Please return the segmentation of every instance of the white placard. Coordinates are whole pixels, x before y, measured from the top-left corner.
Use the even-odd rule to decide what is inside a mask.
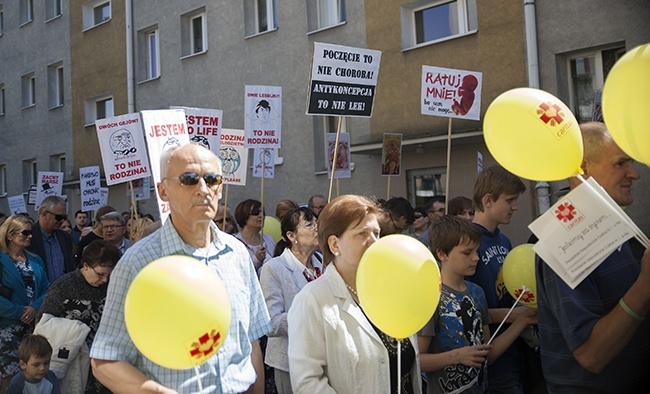
[[[221,138],[220,149],[218,155],[221,161],[222,167],[222,173],[225,184],[244,186],[246,185],[248,162],[248,149],[244,145],[245,134],[244,130],[227,129],[223,129],[221,133]]]
[[[482,73],[462,70],[451,69],[429,66],[422,66],[421,107],[421,114],[428,115],[476,120],[480,120],[480,116],[482,81]]]
[[[141,120],[138,112],[115,117],[100,119],[95,122],[102,158],[106,180],[106,184],[110,186],[151,175],[149,163],[146,152]]]
[[[35,208],[37,211],[42,201],[49,196],[61,196],[62,192],[62,187],[64,176],[63,172],[41,172],[39,171],[37,176],[38,180],[37,185],[37,198]]]
[[[571,288],[575,288],[581,281],[597,268],[600,263],[624,242],[634,235],[632,229],[612,205],[594,187],[601,188],[591,177],[588,184],[581,184],[563,197],[547,211],[528,226],[540,240],[535,246],[534,250]]]
[[[132,182],[133,186],[133,191],[135,195],[135,200],[137,201],[148,200],[150,197],[151,180],[150,176],[145,178],[137,179]],[[129,186],[126,190],[127,197],[131,198],[131,191]]]
[[[245,120],[244,124],[245,136],[245,146],[248,148],[281,148],[282,100],[282,88],[275,86],[261,86],[247,85],[245,88]]]
[[[18,214],[19,213],[23,213],[27,212],[27,210],[25,202],[23,195],[17,195],[19,196],[14,196],[8,197],[8,201],[11,214],[12,215]]]
[[[90,167],[79,168],[80,176],[81,209],[83,211],[94,211],[102,206],[101,194],[100,190],[101,186],[100,181],[100,171],[99,166],[90,166]]]
[[[109,188],[100,187],[101,205],[103,206],[108,205],[109,189]]]
[[[219,152],[221,126],[223,119],[223,111],[218,109],[209,109],[171,106],[172,109],[181,109],[185,110],[187,129],[191,142],[197,143],[210,150],[218,156]]]
[[[253,151],[254,152],[253,169],[253,177],[262,178],[262,168],[264,168],[264,178],[274,178],[274,169],[275,165],[276,149],[255,148]]]
[[[151,169],[155,185],[161,181],[160,166],[160,157],[162,152],[166,149],[190,143],[185,117],[185,113],[183,109],[170,109],[168,110],[157,110],[141,111],[142,118],[146,141],[151,164]],[[161,200],[158,194],[156,186],[156,192],[160,217],[163,223],[165,221],[170,212],[168,203]]]

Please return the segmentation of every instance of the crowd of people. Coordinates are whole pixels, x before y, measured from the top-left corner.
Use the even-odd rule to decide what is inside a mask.
[[[575,288],[568,287],[544,262],[537,258],[538,310],[516,304],[503,285],[501,265],[513,246],[500,227],[509,224],[526,185],[517,177],[498,165],[485,168],[476,178],[472,198],[435,196],[416,208],[403,196],[384,200],[358,195],[343,195],[329,201],[322,195],[313,195],[304,206],[288,198],[279,202],[274,212],[282,227],[277,241],[264,232],[265,207],[255,199],[242,200],[233,211],[219,203],[222,190],[221,163],[213,153],[199,145],[191,144],[166,150],[161,157],[160,199],[169,203],[171,213],[165,223],[105,206],[92,213],[76,211],[73,223],[68,219],[66,201],[53,195],[41,202],[35,222],[26,213],[5,217],[0,227],[0,359],[1,393],[176,393],[212,392],[217,393],[417,393],[640,392],[650,360],[650,331],[645,317],[650,309],[650,251],[635,259],[626,242]],[[196,257],[219,275],[230,297],[232,314],[229,332],[218,352],[193,370],[170,370],[147,359],[131,341],[124,319],[125,296],[134,277],[150,262],[173,253]],[[356,287],[357,268],[366,249],[384,235],[405,234],[427,245],[440,266],[442,285],[438,308],[421,331],[399,341],[383,332],[365,314]],[[631,184],[640,177],[631,158],[619,149],[602,123],[581,124],[585,149],[582,168],[586,176],[595,178],[619,205],[632,204]],[[50,363],[69,356],[79,363],[72,366],[50,370]],[[59,328],[72,321],[76,324],[69,332]],[[82,337],[74,349],[69,346],[72,337]],[[578,179],[570,179],[571,189],[580,185]]]

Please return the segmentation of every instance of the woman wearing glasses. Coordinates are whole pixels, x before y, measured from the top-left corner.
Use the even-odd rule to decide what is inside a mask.
[[[397,387],[398,354],[397,341],[384,333],[367,318],[359,302],[356,285],[357,271],[362,255],[379,237],[380,229],[378,220],[380,213],[375,203],[367,198],[355,195],[343,195],[329,202],[318,217],[318,236],[324,262],[329,263],[324,273],[318,280],[310,282],[295,297],[288,314],[288,355],[292,388],[295,393],[367,393],[384,394],[421,392],[419,363],[415,336],[402,340],[400,345],[401,359],[401,388]]]
[[[270,235],[261,233],[264,223],[264,213],[262,205],[259,201],[249,199],[240,203],[235,210],[235,218],[241,230],[234,236],[245,244],[250,254],[256,270],[259,275],[259,270],[266,261],[273,257],[273,252],[275,248],[275,243],[273,239]]]
[[[322,257],[315,251],[319,248],[316,217],[311,209],[303,207],[288,212],[284,217],[281,224],[282,239],[277,244],[275,253],[276,257],[272,259],[261,268],[260,282],[273,328],[270,332],[265,357],[265,363],[274,368],[275,383],[279,394],[287,394],[292,393],[289,372],[289,363],[287,353],[288,339],[287,314],[296,294],[308,283],[318,278],[323,271]]]
[[[2,264],[0,294],[0,373],[2,377],[0,392],[4,392],[12,377],[21,370],[19,365],[18,348],[23,336],[32,332],[37,312],[41,305],[49,284],[42,259],[25,249],[30,245],[32,236],[32,221],[24,215],[12,215],[0,227],[0,260]]]
[[[233,215],[229,208],[228,208],[223,205],[219,205],[217,209],[217,213],[213,219],[216,224],[220,230],[229,234],[234,235],[238,233],[238,229]],[[225,215],[225,220],[223,219]]]
[[[49,314],[55,317],[65,318],[83,322],[91,329],[85,340],[90,350],[96,332],[99,326],[107,291],[107,285],[110,275],[121,255],[118,248],[103,240],[94,240],[84,249],[81,259],[81,265],[74,271],[64,275],[53,283],[47,293],[38,314],[38,320],[45,314]],[[86,388],[87,393],[97,393],[102,392],[102,386],[90,374]]]

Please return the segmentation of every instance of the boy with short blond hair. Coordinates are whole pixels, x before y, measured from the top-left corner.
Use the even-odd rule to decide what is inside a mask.
[[[528,325],[537,322],[534,311],[522,314],[505,332],[494,340],[492,345],[486,345],[490,338],[488,307],[483,290],[477,285],[464,279],[473,275],[479,262],[477,250],[481,240],[481,231],[468,220],[460,217],[446,215],[430,227],[430,247],[441,265],[442,290],[437,310],[431,319],[418,335],[421,370],[427,374],[427,393],[453,393],[458,392],[483,393],[487,391],[487,363],[491,363],[501,355]]]
[[[11,381],[7,389],[7,394],[61,394],[58,380],[54,372],[49,370],[50,361],[52,354],[52,348],[47,339],[40,335],[35,334],[33,335],[26,335],[22,340],[18,352],[19,358],[19,362],[22,372],[16,375]]]

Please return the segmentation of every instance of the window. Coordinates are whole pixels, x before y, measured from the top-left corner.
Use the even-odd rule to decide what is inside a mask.
[[[51,155],[50,158],[50,165],[51,171],[64,173],[64,177],[65,179],[66,169],[66,159],[65,154],[59,154],[57,155]]]
[[[596,98],[596,91],[602,91],[604,80],[616,61],[625,54],[625,47],[615,47],[610,49],[596,51],[592,51],[572,56],[568,59],[570,96],[570,107],[579,122],[591,121],[594,115],[594,102]]]
[[[438,167],[436,168],[430,168],[411,170],[407,170],[407,178],[408,200],[415,206],[420,206],[429,201],[431,197],[438,196],[446,196],[445,186],[446,184],[446,167]]]
[[[91,99],[87,99],[85,103],[85,125],[88,126],[94,125],[94,122],[99,119],[109,118],[114,116],[114,107],[113,98],[110,96],[103,96]]]
[[[141,81],[145,81],[160,77],[160,65],[159,42],[159,31],[157,26],[142,30],[138,34],[138,79]]]
[[[111,19],[111,2],[104,0],[91,0],[83,4],[83,26],[84,30],[92,28],[98,25],[106,22]]]
[[[314,32],[341,24],[346,21],[345,6],[345,0],[307,0],[308,26],[309,32]]]
[[[245,27],[245,34],[247,37],[257,34],[277,29],[277,21],[276,0],[245,0],[244,3]]]
[[[2,5],[0,5],[0,36],[4,35],[3,34],[3,29],[4,15]]]
[[[36,185],[38,181],[38,174],[37,159],[29,159],[23,161],[23,190],[28,190],[31,185]]]
[[[47,0],[45,1],[46,9],[46,21],[53,19],[62,15],[62,0]]]
[[[33,21],[33,0],[20,0],[19,11],[20,25],[23,25]]]
[[[6,196],[7,194],[7,175],[6,166],[4,165],[0,165],[0,196]]]
[[[36,102],[35,97],[35,77],[33,73],[22,76],[22,107],[27,108],[35,105]]]
[[[404,49],[410,48],[425,44],[429,44],[473,33],[478,30],[478,24],[476,6],[476,0],[437,1],[425,0],[420,0],[401,7],[402,31],[402,44]]]
[[[5,89],[4,84],[0,84],[0,116],[3,116],[5,113]]]
[[[328,157],[327,134],[330,133],[336,133],[338,128],[339,116],[314,116],[314,149],[315,171],[317,173],[327,173],[328,169]],[[349,129],[346,117],[342,117],[341,128],[340,133],[348,133]]]
[[[59,62],[48,66],[48,105],[50,109],[60,107],[64,105],[64,84],[63,67],[62,62]]]
[[[182,56],[189,56],[206,52],[208,48],[207,43],[207,32],[205,8],[201,8],[181,16],[181,22]]]

